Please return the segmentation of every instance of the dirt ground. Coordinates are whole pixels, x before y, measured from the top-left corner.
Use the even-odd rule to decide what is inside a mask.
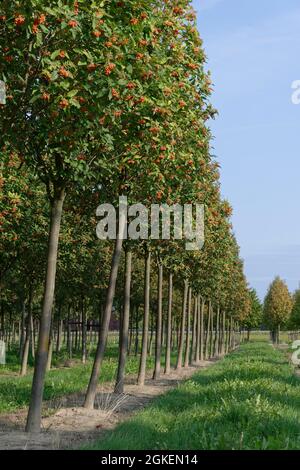
[[[113,393],[113,384],[104,384],[99,387],[95,402],[95,409],[89,410],[82,408],[84,393],[79,393],[70,395],[45,404],[43,411],[42,427],[43,431],[38,434],[29,434],[24,432],[26,416],[26,409],[14,413],[0,414],[0,450],[49,450],[78,448],[85,444],[99,439],[104,432],[115,427],[118,423],[127,419],[134,413],[145,407],[153,398],[164,393],[170,389],[177,386],[180,382],[190,377],[198,370],[213,365],[216,361],[210,360],[194,366],[177,371],[173,370],[168,377],[162,374],[160,379],[154,381],[149,374],[143,387],[138,387],[134,382],[133,378],[128,379],[125,388],[125,392],[122,396]]]

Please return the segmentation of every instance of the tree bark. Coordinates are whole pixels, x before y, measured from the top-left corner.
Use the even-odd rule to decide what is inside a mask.
[[[139,305],[137,305],[136,308],[135,328],[135,356],[137,356],[139,351]]]
[[[48,352],[47,363],[46,367],[46,371],[49,372],[51,369],[52,363],[53,345],[53,332],[51,332],[50,336]]]
[[[211,314],[211,325],[210,338],[209,353],[209,357],[212,358],[214,354],[214,313],[211,302],[210,304]]]
[[[219,354],[219,333],[220,327],[219,329],[220,323],[220,308],[218,305],[217,309],[216,322],[215,332],[214,345],[214,355],[216,358]]]
[[[182,316],[181,320],[180,333],[178,351],[178,355],[177,360],[176,369],[181,369],[182,365],[184,342],[186,323],[187,298],[188,296],[188,282],[189,281],[185,280],[184,285],[183,305],[182,306]]]
[[[187,324],[186,343],[185,356],[184,365],[185,369],[189,366],[190,354],[190,340],[191,334],[190,336],[191,321],[191,317],[192,297],[192,290],[190,286],[188,293],[188,299],[187,318]]]
[[[161,359],[162,337],[162,301],[163,279],[163,268],[162,264],[159,264],[158,269],[158,297],[157,314],[156,331],[155,354],[155,366],[153,375],[153,379],[159,379],[160,375],[161,363]]]
[[[198,296],[195,296],[194,299],[194,309],[193,318],[192,337],[192,341],[190,355],[190,362],[192,365],[195,361],[196,363],[196,349],[197,337],[196,339],[197,331],[197,321],[198,301]]]
[[[171,365],[171,351],[172,329],[172,313],[173,291],[173,275],[170,271],[169,275],[169,279],[168,300],[168,307],[167,328],[166,349],[165,370],[165,374],[169,374],[170,373]]]
[[[122,213],[119,219],[118,236],[115,242],[114,252],[112,262],[110,276],[105,308],[102,319],[100,335],[97,347],[92,371],[84,403],[84,408],[93,409],[98,382],[105,351],[109,328],[116,284],[123,242],[126,220],[126,216]]]
[[[22,362],[24,343],[25,345],[26,327],[26,304],[25,299],[23,299],[22,304],[22,310],[21,329],[20,338],[19,357]]]
[[[26,330],[26,334],[25,341],[23,349],[22,361],[20,375],[24,377],[27,373],[27,369],[29,352],[30,343],[30,339],[32,335],[32,286],[30,283],[29,291],[28,308],[28,312]]]
[[[63,321],[60,317],[60,315],[59,314],[58,325],[57,338],[56,351],[58,354],[61,350],[63,337]]]
[[[199,312],[198,316],[199,314],[200,332],[200,338],[199,342],[200,346],[200,358],[199,356],[200,361],[203,361],[204,359],[204,317],[205,303],[205,299],[199,296],[198,302],[199,306],[198,305]],[[200,303],[201,301],[201,305],[200,307]]]
[[[82,321],[82,337],[81,335],[82,343],[82,363],[84,364],[86,363],[87,355],[87,325],[86,310],[84,301],[84,297],[82,297],[81,302],[81,307],[82,313],[81,317]]]
[[[205,359],[208,359],[209,357],[209,340],[210,336],[211,320],[211,303],[209,300],[208,305],[208,314],[206,331],[205,340]]]
[[[132,253],[128,248],[125,253],[125,275],[124,296],[123,317],[121,323],[122,327],[121,331],[120,340],[119,356],[117,376],[115,387],[115,392],[120,394],[124,393],[124,382],[126,361],[128,346],[129,323],[130,313],[130,305],[131,283],[132,261]]]
[[[48,247],[48,255],[44,293],[41,320],[35,366],[34,371],[29,409],[27,419],[26,428],[26,432],[40,432],[41,422],[41,412],[48,353],[52,311],[54,297],[58,249],[59,237],[63,207],[66,192],[62,189],[57,192],[51,208],[51,214],[50,229]]]
[[[149,325],[149,315],[150,293],[150,282],[151,260],[151,254],[149,250],[146,258],[145,265],[145,275],[144,298],[144,311],[143,328],[142,345],[142,349],[139,369],[138,378],[137,382],[139,386],[143,386],[145,382],[146,367],[147,353],[148,333]]]
[[[224,356],[225,352],[225,345],[226,323],[226,318],[225,311],[223,311],[222,314],[222,331],[221,335],[220,350],[220,355],[223,356]]]

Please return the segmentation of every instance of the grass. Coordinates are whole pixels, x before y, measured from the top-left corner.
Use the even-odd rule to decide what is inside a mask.
[[[209,369],[198,373],[175,389],[154,400],[152,404],[129,420],[120,424],[114,431],[109,431],[102,440],[88,447],[97,450],[136,450],[140,449],[153,450],[243,450],[300,449],[300,381],[294,374],[285,354],[281,351],[275,350],[267,342],[255,342],[242,345],[240,349],[225,358]]]
[[[80,362],[80,353],[74,354],[72,361],[74,363],[71,368],[62,367],[67,358],[67,354],[66,350],[62,350],[58,355],[54,354],[52,363],[55,368],[47,373],[44,394],[44,400],[52,400],[72,393],[84,391],[87,387],[91,371],[93,353],[85,365]],[[7,353],[7,366],[0,366],[0,413],[8,412],[12,412],[25,407],[29,404],[32,380],[32,360],[29,361],[29,374],[25,377],[20,377],[18,374],[20,368],[17,350]],[[114,382],[116,376],[118,356],[118,345],[116,339],[112,339],[108,345],[100,379],[100,383],[109,382]],[[126,367],[126,374],[137,374],[139,363],[139,357],[129,356]],[[153,358],[149,358],[147,364],[147,368],[152,368],[154,363]],[[174,362],[175,357],[171,358]]]

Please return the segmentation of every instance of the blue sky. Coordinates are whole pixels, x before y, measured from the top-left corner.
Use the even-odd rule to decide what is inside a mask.
[[[300,280],[300,220],[299,213],[300,191],[300,158],[299,154],[300,132],[300,106],[292,105],[292,82],[300,79],[300,4],[298,0],[194,0],[194,5],[198,13],[198,24],[208,58],[208,64],[215,87],[212,102],[219,112],[219,116],[211,126],[215,137],[214,151],[222,167],[222,194],[231,201],[234,209],[233,224],[245,264],[245,269],[250,285],[256,288],[262,299],[274,275],[280,275],[292,290],[298,287]]]

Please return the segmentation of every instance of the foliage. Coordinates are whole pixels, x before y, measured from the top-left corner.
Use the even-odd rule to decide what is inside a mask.
[[[285,282],[278,277],[276,277],[270,286],[264,302],[264,319],[267,325],[271,328],[277,328],[286,324],[290,316],[292,308],[292,299],[287,286]]]

